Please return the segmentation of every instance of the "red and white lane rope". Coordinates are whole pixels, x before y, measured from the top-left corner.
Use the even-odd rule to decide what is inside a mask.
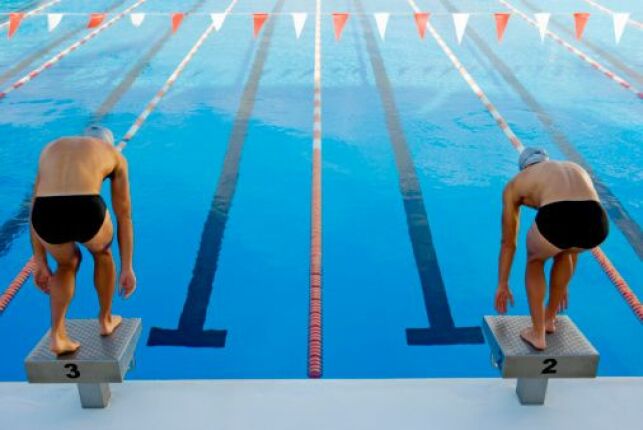
[[[10,284],[6,290],[0,295],[0,313],[4,312],[7,307],[25,283],[33,271],[35,267],[35,263],[32,256],[18,274]]]
[[[583,0],[587,3],[607,14],[612,15],[616,14],[616,12],[602,5],[595,1],[591,0]],[[635,27],[639,28],[639,29],[643,30],[643,22],[641,22],[631,18],[629,18],[628,23]]]
[[[313,109],[313,152],[312,175],[311,220],[310,276],[308,356],[308,377],[313,378],[320,378],[322,374],[322,199],[321,195],[322,191],[321,165],[322,153],[322,102],[321,87],[322,83],[321,70],[321,0],[316,0],[315,32],[314,49],[314,86]]]
[[[39,6],[31,10],[24,13],[24,18],[26,18],[43,11],[44,10],[58,3],[62,0],[52,0]],[[9,25],[9,21],[5,21],[7,22],[0,23],[0,29],[1,29]]]
[[[487,97],[477,83],[437,32],[431,23],[427,23],[427,28],[432,36],[460,73],[476,95],[477,95],[494,118],[516,151],[520,152],[523,148],[523,145],[510,128],[506,121]],[[621,294],[625,297],[628,304],[643,323],[643,319],[641,305],[639,300],[615,267],[607,258],[600,248],[595,248],[592,253],[601,267]],[[407,1],[416,13],[420,12],[414,0]]]
[[[604,66],[584,52],[564,40],[557,34],[550,30],[546,30],[545,34],[582,60],[587,63],[610,79],[636,95],[641,99],[643,99],[643,92],[626,80]],[[536,21],[520,10],[515,7],[506,0],[497,0],[502,4],[508,8],[514,13],[520,16],[530,24],[538,29],[538,25]]]
[[[150,101],[126,133],[117,146],[118,151],[122,151],[128,143],[137,133],[143,124],[151,113],[174,84],[175,82],[213,31],[215,30],[217,25],[213,22],[202,34],[195,44],[186,55],[164,84]],[[224,12],[224,16],[228,15],[234,7],[238,0],[233,0],[229,5]]]
[[[21,87],[32,80],[39,75],[45,70],[51,67],[57,63],[63,58],[91,40],[99,34],[112,26],[121,19],[147,1],[148,0],[139,0],[131,6],[116,15],[111,19],[62,51],[43,63],[41,65],[0,92],[0,99],[2,99],[15,90]]]

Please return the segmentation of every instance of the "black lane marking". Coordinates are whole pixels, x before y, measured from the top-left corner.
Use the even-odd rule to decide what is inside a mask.
[[[28,194],[26,199],[23,199],[17,212],[13,217],[3,223],[0,229],[0,257],[4,256],[9,250],[14,239],[18,237],[28,224],[30,211],[31,199],[31,194]]]
[[[363,12],[363,8],[360,0],[352,0],[357,9],[365,40],[368,54],[385,114],[391,145],[395,156],[399,179],[400,190],[402,195],[410,237],[424,297],[424,303],[430,327],[426,328],[407,328],[407,344],[412,345],[443,345],[484,343],[480,326],[468,327],[455,327],[432,238],[428,217],[421,188],[402,126],[395,102],[393,90],[382,58],[368,18]]]
[[[527,89],[523,85],[507,65],[493,51],[473,28],[469,27],[466,32],[479,49],[488,59],[510,87],[519,95],[522,100],[536,116],[560,151],[564,154],[566,158],[580,165],[587,171],[591,178],[602,202],[610,218],[622,233],[639,258],[643,259],[643,233],[638,223],[631,216],[620,201],[607,185],[600,180],[589,164],[577,150],[564,133],[559,129],[554,120]],[[439,0],[451,14],[459,11],[447,0]]]
[[[250,119],[256,100],[256,96],[268,54],[276,20],[274,16],[266,24],[248,79],[244,88],[229,140],[223,166],[203,229],[198,252],[182,312],[176,329],[167,329],[152,327],[147,342],[147,346],[179,346],[224,348],[228,330],[205,330],[204,326],[211,297],[220,253],[228,216],[237,186],[242,151],[246,138]],[[280,12],[286,0],[279,0],[271,13],[276,14]]]
[[[589,41],[587,38],[583,38],[580,43],[586,46],[599,55],[606,59],[613,66],[636,81],[638,85],[643,85],[643,75],[630,67],[614,55]],[[550,22],[556,29],[575,39],[575,35],[571,30],[557,22],[554,16],[552,16]],[[526,0],[521,0],[523,4],[533,12],[540,12],[541,10]]]
[[[49,53],[63,43],[87,28],[83,26],[70,31],[57,38],[47,45],[36,52],[28,56],[0,75],[0,85],[2,85],[10,78],[24,69],[32,65],[35,61]],[[128,0],[120,0],[105,11],[107,14],[120,6]]]

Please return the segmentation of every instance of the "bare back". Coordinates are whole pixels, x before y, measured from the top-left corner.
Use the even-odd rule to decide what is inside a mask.
[[[49,144],[41,153],[38,170],[38,179],[34,193],[38,197],[68,195],[82,195],[99,194],[104,179],[118,170],[122,158],[113,146],[106,142],[90,137],[64,137]]]

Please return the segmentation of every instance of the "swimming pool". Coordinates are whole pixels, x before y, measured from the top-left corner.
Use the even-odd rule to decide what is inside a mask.
[[[583,159],[613,201],[611,235],[602,248],[637,295],[643,296],[639,224],[643,219],[642,100],[548,37],[542,44],[537,30],[514,12],[501,45],[497,41],[492,13],[508,9],[500,1],[416,0],[418,11],[431,11],[432,32],[419,39],[410,3],[402,0],[322,0],[320,21],[322,129],[323,376],[329,378],[495,376],[477,330],[483,315],[493,313],[502,187],[516,171],[517,154],[510,141],[436,40],[441,38],[502,115],[522,144],[543,146],[556,158]],[[125,17],[0,101],[0,289],[7,287],[31,255],[22,202],[30,193],[39,151],[51,139],[80,132],[88,122],[99,121],[122,137],[210,25],[209,13],[229,11],[221,30],[210,33],[174,84],[123,150],[130,163],[136,240],[135,267],[140,288],[130,301],[115,300],[116,312],[143,318],[145,327],[132,377],[147,379],[210,378],[306,378],[309,368],[309,323],[315,52],[315,2],[197,0],[174,2],[146,0],[134,11],[148,14],[138,29]],[[643,376],[642,324],[590,254],[584,254],[572,283],[569,314],[601,353],[600,375]],[[643,88],[643,31],[628,25],[619,45],[614,43],[611,17],[582,0],[508,0],[512,6],[530,15],[539,10],[551,12],[550,29],[638,88]],[[134,0],[62,0],[45,11],[71,13],[49,34],[44,15],[25,19],[12,40],[0,40],[0,88],[5,88],[88,33],[85,13],[113,9],[108,19],[138,2]],[[48,301],[29,281],[0,317],[0,337],[4,340],[0,380],[24,380],[22,360],[48,327]],[[90,257],[84,260],[69,317],[88,318],[97,314]],[[524,247],[520,245],[511,279],[516,302],[512,314],[528,313],[523,285]],[[177,346],[150,333],[152,329],[180,329],[174,343],[193,343],[200,330],[217,330],[206,347]],[[453,344],[408,344],[407,329],[427,329],[429,325]],[[581,10],[593,13],[581,42],[574,41],[571,13]],[[600,0],[601,4],[641,19],[643,6],[623,0]],[[457,43],[450,13],[472,12],[461,46]],[[333,34],[333,12],[351,13],[339,42]],[[385,40],[381,40],[372,13],[391,12]],[[256,39],[252,36],[252,12],[272,13]],[[299,40],[294,36],[292,11],[310,14]],[[175,34],[169,30],[169,12],[191,11]],[[4,1],[3,10],[32,9],[38,1]],[[521,240],[535,213],[523,210]]]

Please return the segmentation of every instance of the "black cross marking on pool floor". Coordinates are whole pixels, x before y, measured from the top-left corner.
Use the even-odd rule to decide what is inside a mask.
[[[393,90],[387,74],[386,69],[370,24],[364,11],[360,0],[354,0],[365,39],[368,54],[385,114],[390,140],[395,157],[409,233],[422,288],[424,303],[430,327],[426,328],[407,328],[407,344],[412,345],[434,345],[473,344],[484,343],[480,326],[466,327],[455,327],[432,238],[428,217],[421,188],[395,103]]]
[[[254,106],[259,85],[269,51],[276,19],[268,20],[247,81],[244,88],[229,140],[222,170],[218,180],[216,189],[201,236],[201,240],[187,294],[177,329],[152,328],[149,335],[147,345],[153,346],[225,347],[227,330],[205,330],[204,326],[211,297],[224,233],[237,185],[242,151],[246,138],[250,119]],[[271,14],[278,14],[281,10],[285,0],[278,0]]]

